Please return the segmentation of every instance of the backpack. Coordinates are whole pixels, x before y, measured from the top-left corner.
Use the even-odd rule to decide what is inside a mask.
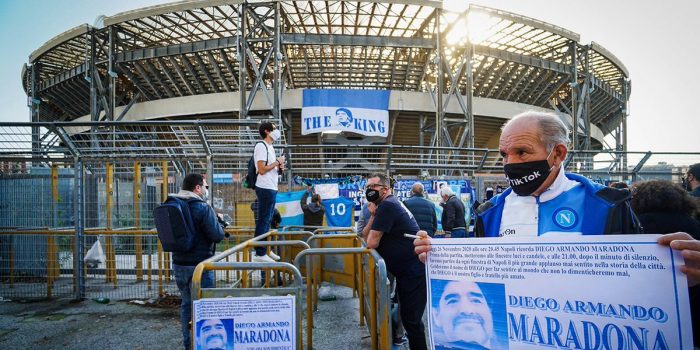
[[[196,232],[195,226],[191,214],[189,203],[193,201],[201,201],[200,199],[194,198],[183,200],[179,198],[169,196],[165,202],[154,209],[153,213],[159,239],[165,252],[187,252],[193,248],[196,240],[195,236]]]
[[[254,189],[257,180],[258,174],[255,164],[254,153],[250,158],[248,162],[247,169],[247,173],[244,179],[243,187],[251,189]],[[267,144],[263,141],[258,141],[255,145],[256,147],[258,143],[263,143],[267,149]],[[268,160],[266,155],[265,165],[268,165]]]

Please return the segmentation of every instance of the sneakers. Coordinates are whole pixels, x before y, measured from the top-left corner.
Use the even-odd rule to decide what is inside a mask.
[[[266,255],[268,256],[275,261],[279,261],[280,259],[280,257],[272,251],[271,251]]]
[[[274,259],[267,255],[257,256],[259,255],[253,255],[252,260],[252,262],[259,262],[257,263],[264,262],[268,263],[272,262],[276,262],[275,261]]]
[[[400,337],[394,338],[393,341],[393,345],[396,346],[400,346],[405,344],[408,343],[408,339],[405,334]]]

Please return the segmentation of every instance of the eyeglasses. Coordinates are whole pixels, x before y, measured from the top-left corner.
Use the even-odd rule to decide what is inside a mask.
[[[388,187],[381,184],[377,183],[378,184],[373,184],[367,185],[365,186],[365,190],[369,189],[373,189],[377,187],[377,186],[382,187]]]

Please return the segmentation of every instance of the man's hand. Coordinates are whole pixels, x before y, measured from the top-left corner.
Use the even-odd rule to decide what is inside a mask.
[[[280,155],[282,156],[277,157],[276,161],[280,164],[281,167],[285,162],[286,161],[286,157],[284,155]]]
[[[428,235],[426,231],[421,230],[416,233],[420,238],[414,240],[414,249],[419,258],[421,262],[425,263],[427,258],[428,253],[431,251],[431,239]]]
[[[659,245],[669,246],[673,249],[679,251],[685,260],[685,266],[680,266],[680,270],[687,275],[689,288],[700,284],[700,241],[693,239],[688,233],[680,232],[673,233],[662,235],[658,240]]]
[[[369,202],[368,205],[368,210],[373,217],[375,214],[376,208],[376,204],[372,202]]]

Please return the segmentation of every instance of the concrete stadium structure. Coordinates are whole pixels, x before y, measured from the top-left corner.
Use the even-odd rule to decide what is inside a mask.
[[[581,43],[579,35],[563,28],[528,17],[474,5],[459,14],[443,9],[442,1],[395,0],[335,1],[273,1],[191,0],[139,9],[97,19],[94,25],[81,25],[56,36],[32,53],[22,73],[23,85],[30,99],[32,122],[96,122],[212,119],[238,120],[273,118],[283,124],[288,145],[399,145],[466,149],[497,148],[500,127],[511,116],[527,109],[555,111],[571,126],[577,125],[572,149],[626,151],[625,136],[630,84],[628,70],[614,55],[596,43]],[[390,89],[390,125],[388,138],[338,134],[300,135],[300,119],[303,89]],[[626,169],[624,153],[620,153],[618,169]],[[37,126],[32,139],[39,144],[41,136]]]

